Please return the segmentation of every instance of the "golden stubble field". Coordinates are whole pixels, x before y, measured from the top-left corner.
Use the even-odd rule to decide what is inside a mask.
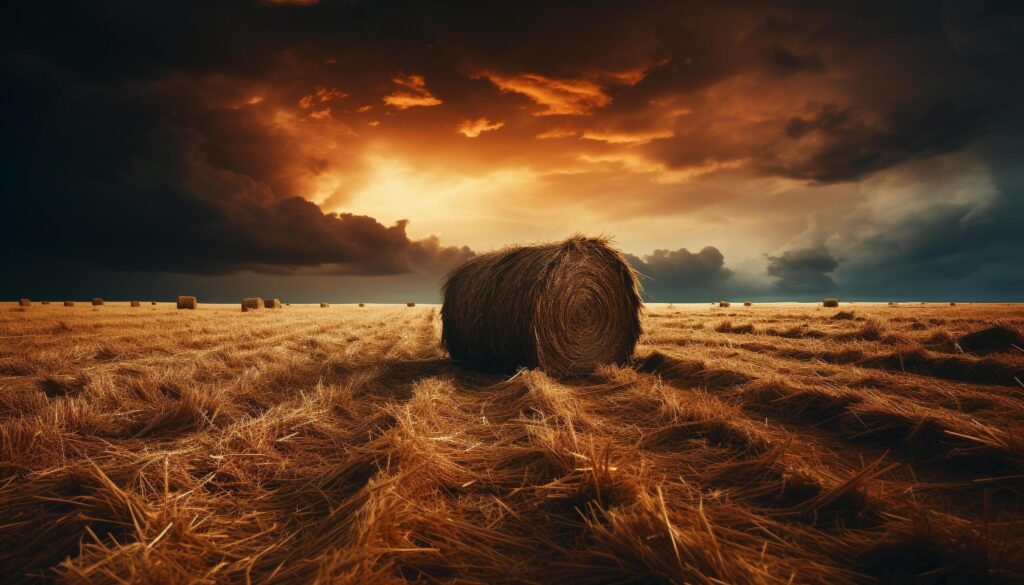
[[[439,346],[438,306],[299,306],[242,313],[237,306],[201,305],[197,311],[116,302],[98,308],[0,305],[0,573],[6,582],[49,580],[76,583],[496,583],[1011,583],[1024,577],[1024,353],[1011,345],[965,352],[959,336],[997,324],[1021,330],[1024,306],[842,304],[838,310],[802,305],[649,307],[633,365],[605,367],[589,378],[559,382],[536,370],[503,376],[472,371],[450,361]]]

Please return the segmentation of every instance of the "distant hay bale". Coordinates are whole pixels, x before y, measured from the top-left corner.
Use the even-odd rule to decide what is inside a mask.
[[[542,369],[550,375],[560,377],[590,373],[598,364],[627,362],[641,332],[640,316],[642,305],[640,286],[634,271],[620,253],[609,246],[607,240],[575,236],[563,242],[531,246],[516,246],[475,257],[450,272],[443,283],[442,341],[453,358],[491,370],[510,371],[521,367]]]
[[[839,301],[834,298],[827,298],[823,300],[823,307],[839,307]]]
[[[956,302],[950,302],[949,305],[952,306],[956,306]]]
[[[325,302],[321,302],[320,305],[321,308],[329,308],[329,303]]]
[[[260,309],[263,305],[263,299],[255,297],[249,298],[243,298],[241,304],[241,311],[246,312],[252,310],[256,310]]]
[[[72,307],[74,306],[74,302],[72,301],[64,301],[63,304],[63,306],[68,307]]]
[[[408,307],[415,307],[416,303],[411,301],[409,302],[407,302],[406,305]]]
[[[360,303],[357,305],[361,308],[365,306],[364,303]]]
[[[19,300],[19,306],[26,307],[31,306],[31,302],[30,299],[29,299],[24,298]]]
[[[280,309],[282,305],[280,300],[275,298],[268,299],[264,299],[264,308],[271,309]]]
[[[92,300],[92,304],[93,306],[97,306],[104,305],[104,300],[101,298],[93,298]]]
[[[50,302],[45,300],[40,302],[42,303],[40,304],[45,305],[49,305],[50,303]]]
[[[150,304],[154,306],[157,305],[157,302],[153,301],[152,300]]]
[[[752,302],[750,301],[745,301],[743,304],[743,306],[748,307],[752,306]]]
[[[140,307],[141,305],[142,304],[138,301],[131,301],[130,304],[131,307]]]
[[[719,301],[718,306],[721,308],[727,308],[731,306],[731,303],[727,301]]]
[[[177,296],[177,309],[196,309],[197,305],[197,298],[194,296]]]

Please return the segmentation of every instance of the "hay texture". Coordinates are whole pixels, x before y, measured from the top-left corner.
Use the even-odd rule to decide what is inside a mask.
[[[197,301],[196,297],[192,296],[179,296],[177,299],[177,309],[196,309],[197,305]]]
[[[263,305],[263,299],[254,297],[252,298],[243,298],[241,305],[241,310],[244,312],[260,309]]]
[[[131,301],[130,303],[130,307],[140,307],[141,305],[142,304],[138,301]]]
[[[92,301],[92,305],[95,306],[99,306],[104,305],[104,300],[101,298],[93,298]]]
[[[475,257],[450,272],[443,283],[442,340],[452,357],[486,369],[508,371],[521,367],[542,369],[550,375],[564,377],[589,373],[599,364],[627,362],[641,333],[640,314],[642,309],[641,290],[636,274],[619,252],[609,246],[607,240],[575,236],[563,242],[533,246],[516,246]]]
[[[264,308],[271,309],[281,309],[282,305],[280,300],[275,298],[264,299]]]
[[[19,302],[19,306],[26,307],[31,306],[32,303],[31,303],[30,299],[20,299]]]
[[[839,300],[832,298],[827,298],[823,300],[823,307],[839,307]]]
[[[75,303],[72,301],[64,301],[63,304],[63,306],[68,307],[73,307]]]

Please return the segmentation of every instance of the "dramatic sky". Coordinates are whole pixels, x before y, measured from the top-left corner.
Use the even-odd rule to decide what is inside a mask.
[[[428,2],[255,0],[246,2],[19,2],[3,8],[0,71],[3,87],[1,242],[4,252],[0,298],[169,298],[184,292],[210,301],[269,294],[296,301],[434,301],[439,280],[450,267],[473,254],[516,243],[561,239],[575,232],[610,236],[645,276],[649,298],[656,301],[732,299],[891,299],[1024,300],[1024,2]]]

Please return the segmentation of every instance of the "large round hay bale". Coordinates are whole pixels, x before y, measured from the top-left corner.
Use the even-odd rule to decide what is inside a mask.
[[[92,300],[92,304],[93,306],[97,306],[104,305],[104,300],[101,298],[93,298]]]
[[[24,298],[19,300],[19,306],[26,307],[31,306],[32,303],[31,303],[30,299]]]
[[[246,312],[252,310],[256,310],[260,309],[263,305],[263,299],[255,297],[249,298],[243,298],[241,304],[241,311]]]
[[[141,305],[142,304],[138,301],[131,301],[130,303],[130,307],[140,307]]]
[[[721,308],[727,308],[731,306],[731,303],[728,301],[720,301],[717,305]]]
[[[44,300],[40,302],[42,303],[40,304],[45,305],[49,305],[50,303],[50,301]]]
[[[280,300],[276,298],[268,298],[264,300],[264,308],[271,309],[280,309],[282,305]]]
[[[411,301],[406,303],[407,307],[415,307],[416,303]]]
[[[155,301],[151,301],[150,305],[155,306],[157,305],[157,302]]]
[[[839,301],[834,298],[827,298],[823,300],[823,307],[839,307]]]
[[[640,286],[635,272],[619,252],[609,246],[607,240],[575,236],[563,242],[532,246],[517,246],[478,256],[449,272],[443,285],[442,340],[452,357],[486,369],[509,371],[522,367],[539,368],[556,377],[590,373],[598,364],[627,362],[641,333],[640,315],[642,304]]]
[[[73,307],[75,303],[72,301],[64,301],[63,304],[63,306],[68,307]]]
[[[743,304],[743,306],[747,307],[751,307],[752,306],[752,302],[750,301],[745,301]]]
[[[325,302],[321,302],[320,305],[321,308],[329,308],[329,303]]]
[[[359,302],[358,307],[363,308],[365,306],[364,303],[360,303]]]
[[[196,309],[197,305],[197,298],[194,296],[178,296],[177,301],[177,309]]]

